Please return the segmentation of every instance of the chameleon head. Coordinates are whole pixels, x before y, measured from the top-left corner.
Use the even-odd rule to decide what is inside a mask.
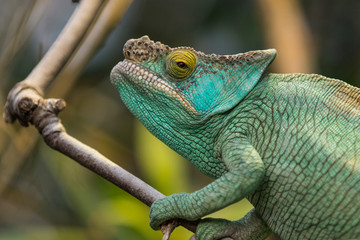
[[[266,68],[274,58],[277,52],[273,49],[260,51],[254,51],[232,55],[208,55],[188,47],[182,47],[172,48],[159,42],[152,41],[146,35],[138,39],[131,39],[126,42],[123,49],[125,59],[113,68],[111,75],[111,80],[117,87],[123,100],[130,110],[141,120],[152,114],[158,114],[170,117],[175,121],[192,120],[202,120],[229,110],[238,104],[257,83]],[[162,117],[156,115],[157,119]]]

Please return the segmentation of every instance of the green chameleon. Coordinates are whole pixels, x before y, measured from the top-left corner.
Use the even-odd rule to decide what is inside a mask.
[[[205,218],[198,224],[196,239],[220,239],[226,237],[237,239],[264,239],[273,232],[283,239],[360,239],[360,90],[341,81],[313,74],[274,74],[264,72],[276,55],[275,49],[247,52],[234,55],[207,55],[188,47],[171,48],[159,42],[154,42],[145,37],[128,40],[124,47],[125,60],[115,66],[111,74],[111,81],[118,89],[125,104],[150,132],[188,160],[203,173],[215,179],[212,183],[193,193],[180,193],[155,201],[150,210],[150,226],[156,230],[165,221],[176,218],[196,220],[245,198],[256,208],[239,221]]]

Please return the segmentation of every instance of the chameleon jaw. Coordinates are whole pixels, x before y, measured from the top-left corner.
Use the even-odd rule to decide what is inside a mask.
[[[178,99],[184,107],[194,113],[196,113],[196,111],[188,101],[183,97],[171,86],[162,79],[147,70],[135,62],[127,59],[119,63],[113,71],[116,69],[120,74],[126,76],[130,76],[127,78],[136,84],[150,91],[157,91],[162,92],[171,97]]]

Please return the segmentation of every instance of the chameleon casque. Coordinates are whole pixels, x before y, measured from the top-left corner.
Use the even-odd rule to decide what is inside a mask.
[[[150,132],[188,160],[203,173],[215,179],[212,183],[193,193],[180,193],[155,201],[150,210],[150,224],[153,229],[159,229],[160,224],[169,219],[177,218],[196,220],[246,197],[256,208],[238,221],[205,218],[198,225],[196,239],[220,239],[227,236],[236,239],[263,239],[273,232],[283,239],[360,239],[360,90],[341,81],[314,74],[267,74],[266,69],[276,56],[275,49],[253,51],[232,55],[208,55],[188,47],[171,48],[159,42],[153,42],[146,36],[138,39],[129,39],[124,46],[125,59],[115,66],[111,74],[111,81],[118,89],[123,102]]]

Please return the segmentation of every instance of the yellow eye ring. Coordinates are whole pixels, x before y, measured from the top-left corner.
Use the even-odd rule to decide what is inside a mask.
[[[165,66],[166,72],[172,77],[176,79],[183,79],[188,77],[192,74],[195,69],[197,58],[195,54],[192,51],[183,49],[181,50],[176,50],[170,53],[166,59]]]

